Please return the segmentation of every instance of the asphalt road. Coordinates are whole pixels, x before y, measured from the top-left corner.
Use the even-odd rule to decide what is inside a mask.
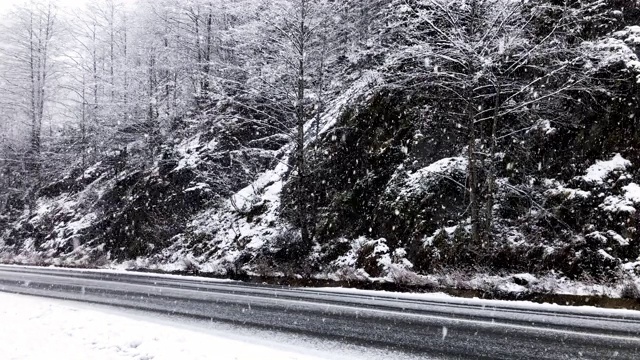
[[[12,266],[0,266],[0,291],[102,304],[260,328],[421,355],[426,358],[513,359],[640,359],[640,312],[587,310],[568,307],[526,307],[506,302],[489,306],[459,299],[418,300],[382,294],[376,296],[337,293],[321,290],[249,285],[235,282],[186,279],[131,273],[112,273]]]

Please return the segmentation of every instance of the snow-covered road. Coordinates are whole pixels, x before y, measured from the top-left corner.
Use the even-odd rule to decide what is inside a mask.
[[[225,353],[212,355],[211,348],[202,344],[219,344],[233,339],[231,349],[241,348],[249,352],[254,345],[266,348],[255,353],[232,355],[231,359],[269,359],[270,349],[286,353],[273,356],[283,359],[299,356],[333,359],[428,359],[437,356],[443,358],[531,359],[600,359],[604,358],[637,359],[640,352],[640,312],[632,311],[447,298],[440,295],[408,295],[348,290],[306,289],[253,285],[224,281],[131,273],[78,271],[54,269],[0,266],[0,290],[61,299],[75,299],[78,303],[47,301],[78,309],[113,313],[129,322],[134,314],[138,325],[114,325],[116,335],[111,336],[103,327],[106,322],[79,315],[84,320],[68,326],[67,333],[76,334],[73,329],[92,335],[79,345],[133,351],[157,348],[160,354],[152,354],[154,359],[185,349],[205,352],[206,359],[227,359]],[[162,350],[164,346],[153,346],[156,332],[168,331],[166,344],[173,352]],[[51,329],[27,328],[23,332],[46,338]],[[23,323],[19,318],[11,320],[11,313],[0,313],[0,324]],[[175,343],[175,339],[188,339],[209,335],[212,340],[202,339],[183,346]],[[57,321],[43,321],[31,314],[37,326]],[[198,336],[175,334],[176,328],[183,328],[189,335],[195,332]],[[10,339],[0,338],[0,345],[14,342]],[[137,359],[144,359],[145,353],[136,353]],[[105,339],[120,339],[114,345]],[[156,327],[160,318],[165,325]],[[187,359],[199,357],[188,353]],[[12,307],[0,303],[4,309]],[[18,335],[10,331],[6,335]]]
[[[278,349],[224,336],[213,330],[209,331],[177,327],[170,324],[139,317],[132,317],[114,310],[109,311],[102,308],[94,309],[78,304],[19,295],[0,293],[0,359],[22,360],[28,359],[95,360],[116,360],[120,359],[155,360],[199,359],[238,360],[270,359],[277,360],[313,360],[325,358],[302,353],[292,349]]]
[[[348,347],[332,341],[319,341],[262,331],[242,329],[223,324],[189,320],[139,311],[118,309],[111,307],[0,292],[0,359],[7,360],[179,360],[311,360],[332,359],[349,360],[394,358],[415,359],[409,356],[354,346]]]

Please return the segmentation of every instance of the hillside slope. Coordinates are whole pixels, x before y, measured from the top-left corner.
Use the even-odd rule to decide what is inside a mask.
[[[640,276],[640,26],[622,20],[615,4],[601,11],[610,17],[575,26],[576,36],[566,40],[567,54],[542,54],[535,61],[551,64],[563,55],[560,67],[533,76],[526,72],[507,75],[514,87],[544,78],[546,85],[527,92],[522,98],[486,94],[478,108],[481,113],[488,102],[505,100],[499,128],[482,121],[470,141],[469,125],[460,121],[461,106],[436,85],[440,75],[455,68],[446,62],[435,66],[414,53],[422,51],[398,29],[415,34],[426,25],[421,17],[413,17],[392,0],[373,17],[371,38],[346,58],[336,57],[325,108],[307,121],[305,144],[313,178],[305,190],[311,197],[313,244],[302,243],[296,223],[295,144],[287,135],[244,120],[239,108],[221,102],[179,121],[151,159],[141,153],[134,142],[106,156],[88,169],[74,169],[41,189],[34,209],[25,208],[18,195],[0,218],[0,258],[5,262],[75,266],[110,266],[203,272],[226,276],[243,274],[361,280],[378,280],[446,286],[496,286],[502,282],[514,285],[506,290],[558,291],[562,282],[610,284],[610,294],[621,295],[621,283]],[[575,82],[574,74],[587,74],[580,83],[597,90],[582,92],[583,88],[569,87],[555,100],[556,88]],[[472,194],[487,226],[475,235]],[[578,70],[566,74],[558,70],[571,67]],[[532,42],[542,36],[531,30]],[[536,98],[549,96],[540,106]]]

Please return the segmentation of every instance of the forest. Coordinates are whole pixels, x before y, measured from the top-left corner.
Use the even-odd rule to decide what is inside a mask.
[[[0,262],[77,267],[115,267],[224,276],[393,283],[434,288],[488,289],[505,293],[580,293],[640,298],[640,1],[630,0],[102,0],[78,2],[27,0],[0,9]]]

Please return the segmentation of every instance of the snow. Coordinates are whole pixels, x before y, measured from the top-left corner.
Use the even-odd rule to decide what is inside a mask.
[[[441,234],[443,230],[448,237],[451,237],[455,232],[458,228],[458,227],[459,226],[455,225],[454,226],[441,228],[434,231],[434,232],[431,236],[427,237],[425,236],[422,241],[423,245],[426,246],[432,246],[434,241],[437,236]]]
[[[623,189],[625,192],[625,199],[631,201],[635,203],[640,203],[640,188],[639,184],[631,183],[623,187]]]
[[[603,244],[607,244],[606,243],[608,240],[608,238],[599,231],[594,231],[594,232],[587,234],[586,237],[592,239],[599,241]]]
[[[135,359],[140,360],[208,359],[225,360],[255,359],[312,360],[321,358],[288,350],[277,349],[203,332],[154,323],[141,319],[128,318],[122,315],[94,310],[73,304],[18,295],[0,293],[0,322],[6,325],[0,328],[0,341],[3,359],[49,359],[82,360],[86,359],[101,360]],[[33,342],[37,337],[37,347]]]
[[[199,182],[200,183],[196,183],[195,185],[184,190],[184,192],[189,192],[203,190],[207,191],[210,190],[210,186],[209,185],[205,183]]]
[[[382,238],[377,240],[367,242],[367,246],[373,246],[373,249],[369,257],[377,258],[377,263],[385,269],[387,269],[392,264],[391,259],[389,255],[389,248],[386,242],[386,239]]]
[[[612,230],[608,230],[607,233],[611,238],[619,243],[619,245],[624,246],[630,245],[629,244],[629,240],[625,238],[619,234]]]
[[[260,201],[260,191],[262,190],[266,196],[261,199],[274,202],[279,201],[279,196],[282,189],[283,178],[288,168],[285,160],[279,163],[275,169],[263,173],[256,181],[234,194],[229,201],[228,206],[231,207],[236,207],[242,211],[248,211],[255,202]]]
[[[567,188],[560,184],[556,184],[556,188],[547,190],[545,194],[549,196],[556,196],[560,195],[564,196],[564,198],[568,200],[572,200],[578,198],[587,198],[591,196],[591,192],[578,189]]]
[[[581,178],[590,183],[602,184],[608,175],[614,171],[621,171],[626,170],[627,167],[631,166],[631,162],[625,159],[618,153],[611,160],[605,161],[596,161],[596,163],[588,168],[585,175],[581,177]]]
[[[640,26],[635,25],[633,26],[629,26],[622,30],[616,32],[612,35],[619,39],[623,39],[625,43],[633,45],[640,45]]]
[[[356,264],[357,260],[358,254],[364,245],[370,241],[370,240],[363,236],[361,236],[351,241],[347,239],[341,239],[343,243],[346,242],[350,243],[351,248],[348,252],[340,256],[335,260],[331,262],[330,267],[338,270],[338,272],[342,270],[351,269],[355,269]],[[337,278],[334,280],[338,280]]]
[[[599,207],[605,211],[609,212],[618,213],[623,212],[632,214],[636,212],[636,210],[632,202],[624,198],[617,196],[612,195],[605,198],[603,202]]]
[[[597,57],[599,61],[595,69],[604,68],[621,62],[628,68],[635,71],[640,70],[640,69],[635,67],[634,62],[638,62],[638,58],[634,51],[627,45],[629,39],[636,39],[630,37],[625,39],[615,38],[607,38],[592,42],[584,42],[582,46],[592,54],[592,55]],[[624,32],[618,32],[613,35],[619,37],[624,37]],[[588,67],[593,67],[590,63]],[[629,32],[628,35],[633,36]]]
[[[49,299],[0,292],[0,351],[0,359],[5,360],[37,360],[41,359],[64,360],[173,360],[177,359],[252,360],[256,359],[273,360],[381,360],[385,359],[414,360],[426,358],[389,350],[371,348],[365,345],[346,344],[338,340],[320,339],[308,336],[206,321],[84,303]]]
[[[202,282],[220,283],[239,282],[236,280],[224,279],[182,275],[176,275],[159,273],[143,272],[131,271],[132,266],[132,262],[126,262],[115,265],[112,265],[112,267],[108,269],[82,269],[80,270],[72,268],[49,266],[49,268],[54,268],[58,271],[66,271],[71,273],[80,271],[84,273],[111,274],[135,274],[135,276],[141,276],[166,279],[171,280],[196,280]],[[42,270],[42,267],[38,266],[12,265],[7,265],[3,264],[2,267],[15,267],[23,269]]]
[[[85,229],[91,226],[92,223],[97,219],[97,215],[94,213],[89,213],[78,220],[73,222],[68,223],[66,227],[67,228],[73,231],[74,234],[81,230]]]
[[[333,128],[345,107],[351,103],[357,98],[366,94],[376,85],[380,85],[384,82],[382,74],[381,74],[376,71],[365,71],[362,75],[350,88],[345,91],[335,100],[331,106],[320,119],[320,129],[319,134],[323,134]],[[316,134],[310,130],[315,124],[312,120],[305,125],[305,132]]]
[[[85,170],[82,176],[76,178],[76,181],[79,181],[85,178],[91,177],[94,173],[96,173],[98,169],[102,166],[102,162],[100,161],[99,161]]]
[[[534,275],[527,273],[518,273],[520,274],[515,274],[512,276],[514,279],[518,279],[522,281],[526,281],[527,283],[532,284],[538,282],[538,280]]]
[[[198,151],[200,148],[200,135],[199,135],[187,140],[179,145],[176,149],[180,156],[180,160],[177,167],[173,171],[178,171],[187,168],[194,168],[199,164],[201,160]],[[208,147],[213,147],[214,145],[209,144]]]
[[[528,289],[527,288],[521,285],[509,282],[508,282],[503,283],[498,285],[498,290],[499,290],[506,293],[520,293],[524,292]]]
[[[319,290],[323,291],[348,295],[357,295],[362,296],[401,300],[412,300],[462,305],[472,305],[486,307],[495,307],[537,311],[559,311],[576,314],[588,314],[606,316],[623,316],[627,317],[640,318],[640,312],[635,310],[601,308],[593,306],[575,306],[546,303],[538,303],[520,300],[515,301],[493,300],[474,298],[459,298],[441,292],[431,293],[404,293],[388,291],[374,290],[365,290],[349,288],[334,287],[312,289],[312,291]]]
[[[452,158],[446,158],[439,160],[420,170],[419,172],[434,173],[441,173],[455,169],[463,171],[467,168],[467,159],[458,157],[454,157]]]
[[[603,249],[599,249],[598,252],[599,255],[606,259],[611,260],[615,260],[615,258],[609,254],[604,250]]]
[[[467,159],[462,157],[452,157],[441,159],[433,163],[410,174],[399,196],[406,196],[422,189],[425,181],[430,181],[436,177],[449,175],[455,172],[465,172],[468,165]]]
[[[550,121],[546,119],[542,119],[537,122],[531,129],[532,130],[537,130],[544,133],[546,135],[552,135],[557,132],[557,129],[552,126]]]

